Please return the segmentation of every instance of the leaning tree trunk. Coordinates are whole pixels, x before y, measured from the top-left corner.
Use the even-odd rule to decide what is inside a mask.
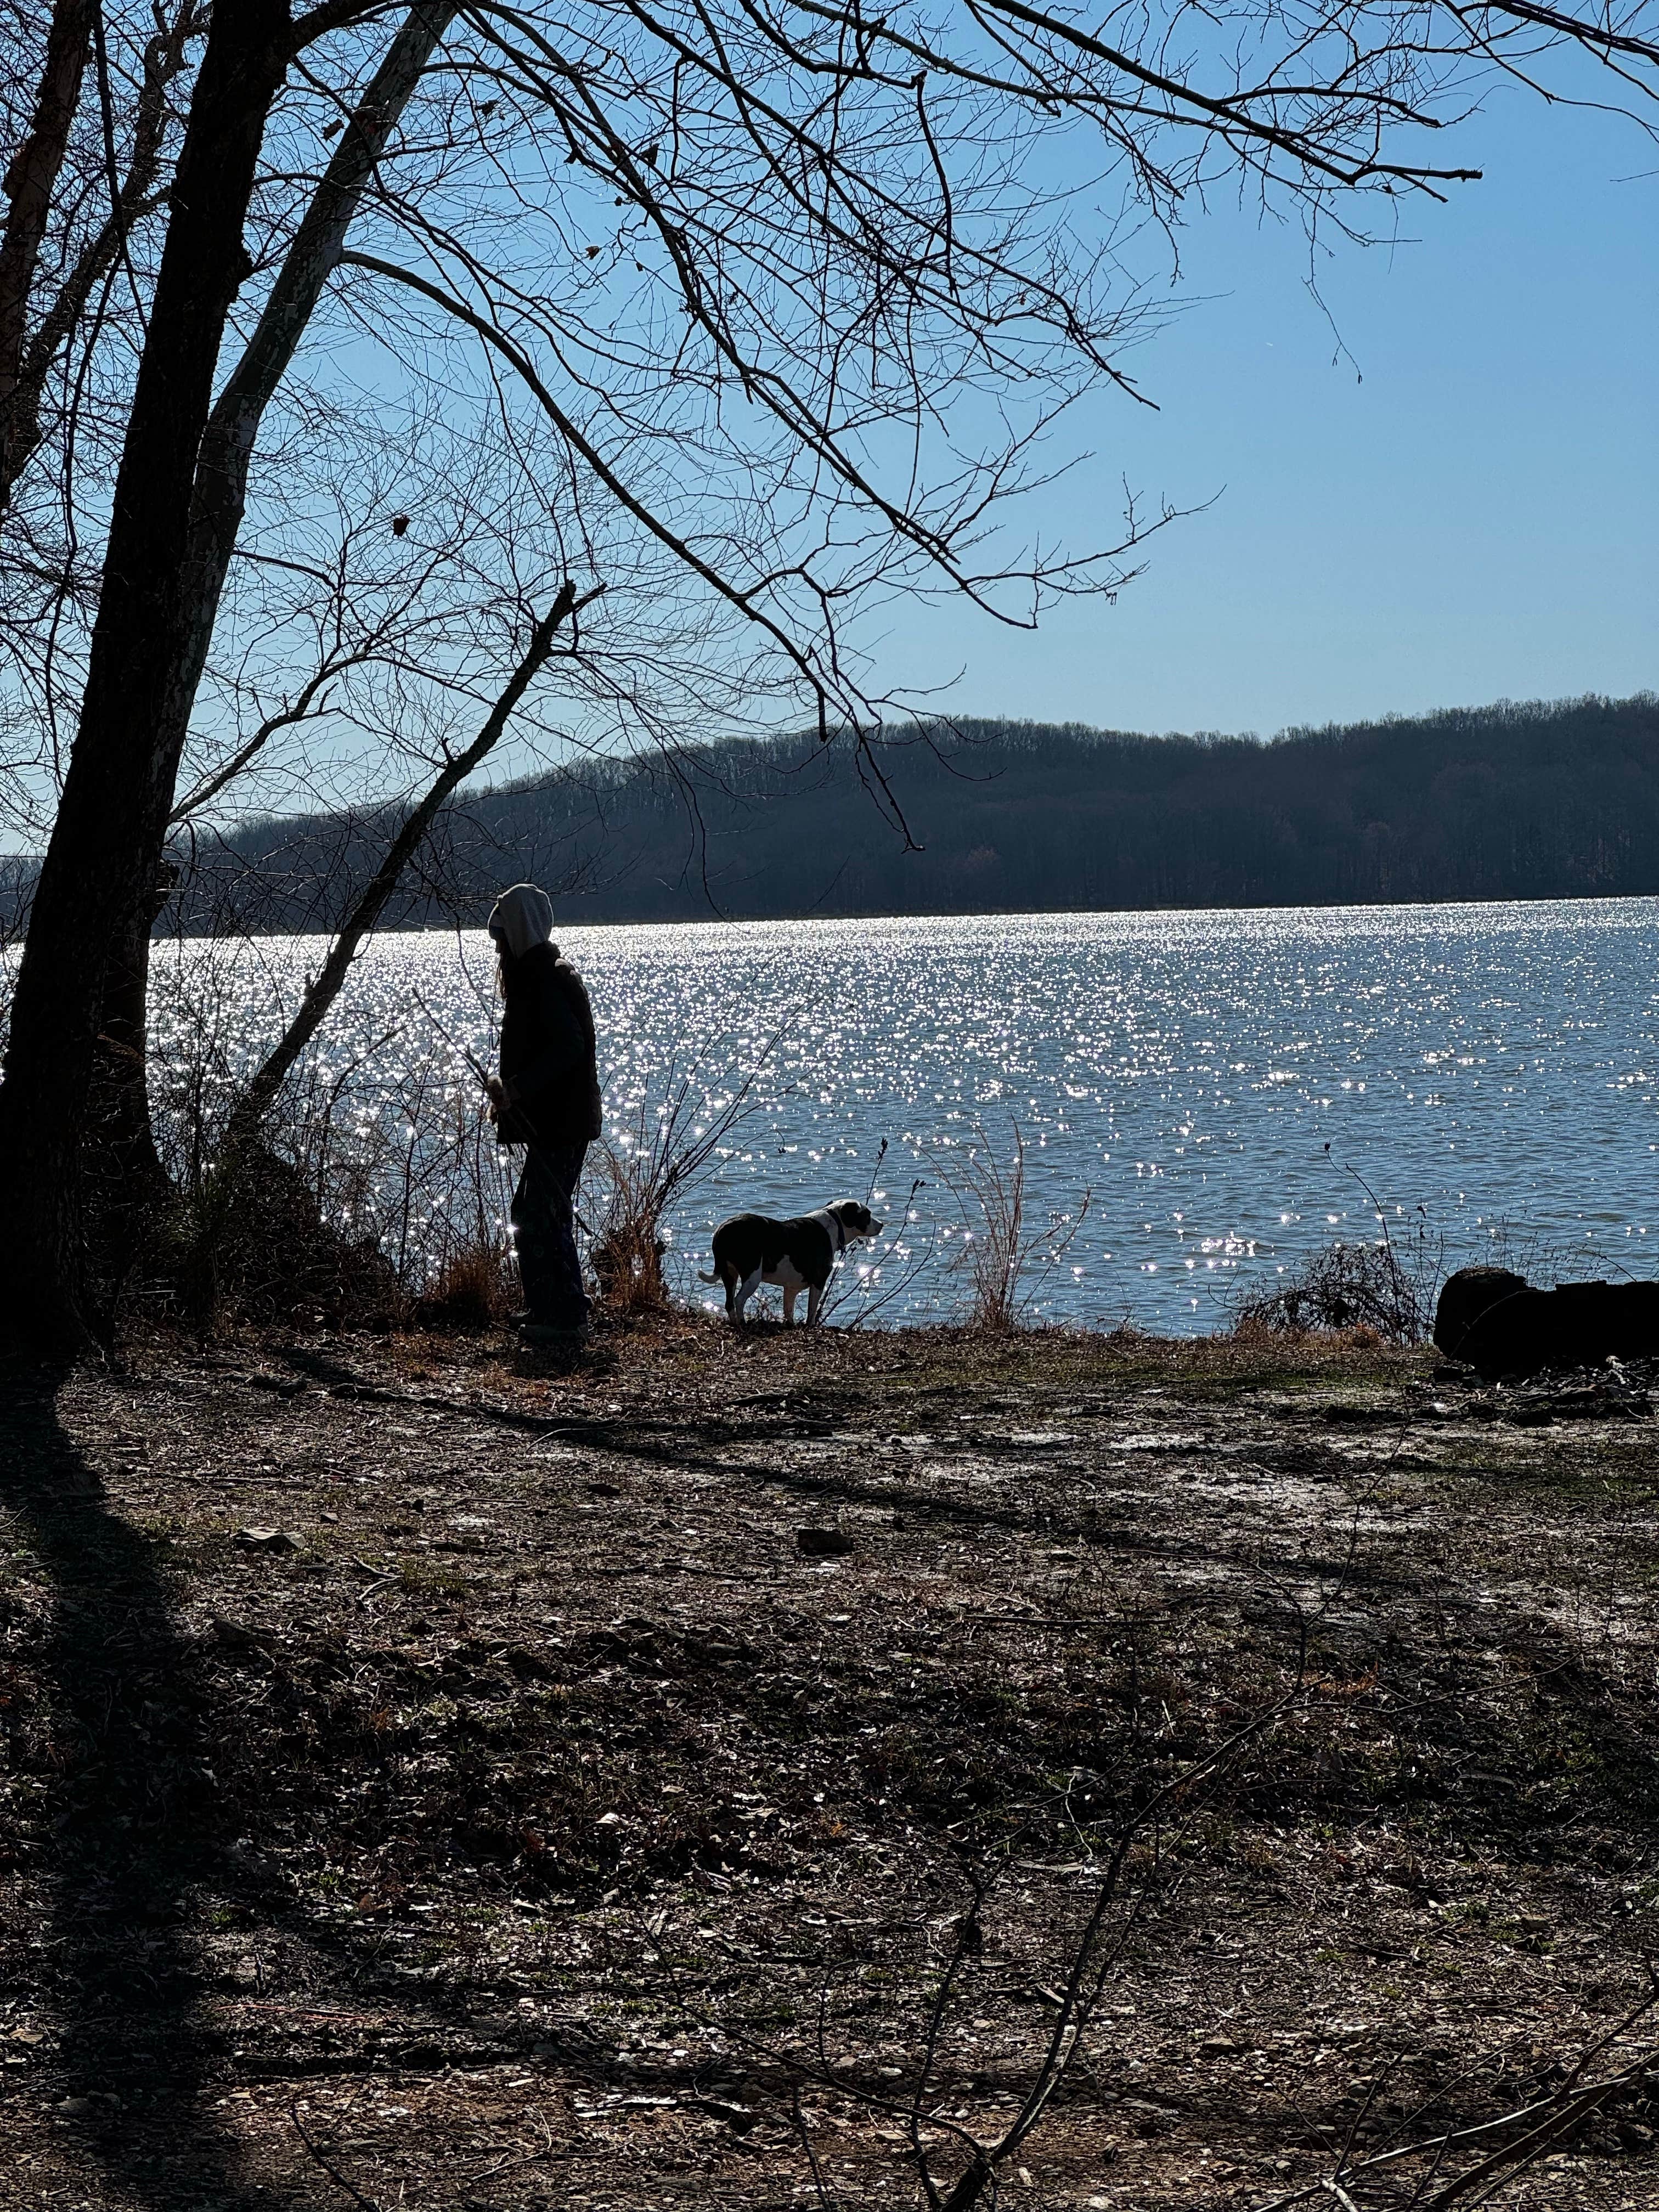
[[[227,1188],[234,1186],[240,1161],[252,1145],[295,1063],[319,1027],[345,981],[354,958],[376,926],[410,862],[424,841],[447,799],[489,758],[532,680],[549,658],[559,628],[599,594],[600,586],[580,597],[567,578],[545,617],[536,624],[524,654],[471,746],[452,756],[401,823],[373,877],[354,902],[319,974],[311,980],[296,1012],[235,1103],[228,1121],[218,1168]]]
[[[242,234],[269,111],[285,70],[291,33],[284,0],[220,0],[213,16],[181,148],[169,221],[118,475],[79,728],[35,896],[15,992],[0,1108],[0,1200],[11,1232],[8,1291],[33,1328],[83,1341],[88,1333],[81,1170],[94,1053],[109,964],[125,921],[149,896],[172,799],[173,762],[159,729],[185,643],[184,580],[197,457],[210,409],[213,373],[231,301],[251,267]]]
[[[173,787],[224,585],[244,514],[250,463],[263,416],[289,366],[343,250],[348,232],[391,136],[457,9],[453,0],[428,0],[410,9],[350,118],[294,237],[252,335],[211,410],[198,459],[181,596],[180,648],[156,723],[154,738],[170,793]],[[140,1162],[156,1158],[150,1124],[143,1024],[153,910],[145,897],[125,918],[121,956],[111,966],[96,1088],[110,1107],[112,1134]]]

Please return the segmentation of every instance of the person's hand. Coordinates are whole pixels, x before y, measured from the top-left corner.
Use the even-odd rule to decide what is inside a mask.
[[[506,1088],[499,1077],[492,1076],[486,1079],[485,1086],[489,1103],[488,1112],[490,1121],[497,1126],[507,1104]]]

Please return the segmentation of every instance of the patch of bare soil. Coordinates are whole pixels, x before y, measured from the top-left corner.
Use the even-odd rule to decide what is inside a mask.
[[[690,1322],[611,1340],[565,1375],[477,1341],[299,1336],[140,1347],[125,1374],[4,1376],[0,2203],[257,2212],[288,2208],[902,2207],[936,2200],[1026,2117],[981,2203],[1023,2207],[1651,2206],[1659,2035],[1647,2002],[1656,1892],[1655,1422],[1627,1380],[1524,1394],[1480,1390],[1417,1359],[1335,1346],[726,1330]]]

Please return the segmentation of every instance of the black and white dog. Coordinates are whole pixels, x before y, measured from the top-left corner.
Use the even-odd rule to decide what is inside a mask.
[[[876,1237],[883,1226],[860,1202],[837,1201],[808,1216],[782,1220],[750,1212],[732,1218],[716,1228],[712,1246],[714,1272],[700,1273],[702,1282],[725,1284],[727,1318],[735,1327],[743,1323],[746,1302],[763,1282],[782,1287],[785,1325],[793,1325],[795,1298],[803,1288],[808,1291],[807,1324],[817,1322],[823,1292],[836,1259],[854,1241]]]

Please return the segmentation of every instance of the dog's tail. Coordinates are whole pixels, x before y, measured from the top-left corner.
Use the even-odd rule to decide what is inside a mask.
[[[713,1285],[722,1282],[725,1278],[717,1271],[712,1273],[698,1271],[699,1279],[704,1283]]]

